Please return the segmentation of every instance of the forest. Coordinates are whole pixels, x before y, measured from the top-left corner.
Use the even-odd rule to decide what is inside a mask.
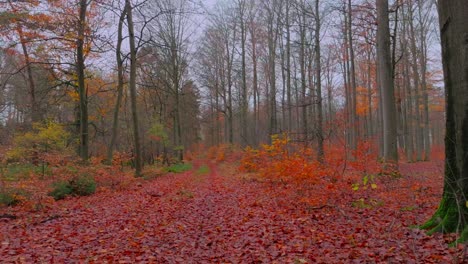
[[[404,263],[466,263],[468,257],[468,81],[468,0],[60,0],[0,0],[0,263]]]

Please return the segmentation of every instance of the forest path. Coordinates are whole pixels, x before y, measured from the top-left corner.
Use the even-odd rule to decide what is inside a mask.
[[[125,191],[98,193],[89,197],[73,198],[58,202],[47,214],[31,214],[14,220],[0,219],[0,263],[34,263],[38,262],[69,263],[243,263],[335,263],[388,262],[395,263],[442,262],[451,260],[453,254],[440,237],[428,237],[420,230],[407,228],[428,219],[440,196],[437,186],[433,184],[440,179],[426,180],[420,190],[411,191],[408,185],[415,177],[389,183],[390,193],[384,193],[382,205],[369,208],[359,208],[352,205],[361,194],[342,189],[341,198],[332,205],[315,209],[308,208],[299,199],[301,195],[293,185],[263,183],[237,174],[233,166],[228,164],[218,165],[211,161],[199,160],[194,162],[192,171],[182,173],[165,175]],[[405,187],[403,191],[394,194],[399,198],[389,197],[392,192]]]

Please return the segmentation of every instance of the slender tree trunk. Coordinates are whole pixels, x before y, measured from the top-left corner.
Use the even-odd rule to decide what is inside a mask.
[[[388,0],[377,0],[377,19],[378,23],[377,32],[377,52],[379,63],[378,69],[379,81],[383,94],[382,95],[384,142],[384,159],[386,163],[398,164],[397,139],[397,125],[395,111],[394,82],[392,74],[392,64],[390,50],[390,36],[389,25],[388,4]]]
[[[300,50],[299,57],[300,69],[301,81],[302,103],[301,107],[302,111],[302,126],[303,140],[307,145],[308,139],[308,133],[309,135],[308,127],[307,104],[308,104],[307,100],[306,69],[306,56],[305,52],[306,48],[306,25],[305,6],[302,6],[302,10],[301,10],[299,22],[300,40]],[[305,5],[305,3],[302,4]]]
[[[247,120],[248,116],[248,100],[247,91],[246,68],[246,31],[244,18],[245,0],[239,0],[240,22],[241,36],[241,44],[242,76],[242,80],[241,103],[241,138],[243,145],[248,145],[248,124]]]
[[[234,49],[231,53],[228,39],[225,40],[226,55],[227,71],[228,93],[228,107],[227,105],[228,118],[229,141],[230,144],[233,144],[234,140],[233,122],[232,95],[232,69],[233,59]],[[235,38],[236,32],[234,28],[234,40]]]
[[[40,113],[36,98],[36,88],[32,71],[31,61],[27,47],[27,41],[24,34],[23,29],[20,23],[17,23],[16,28],[19,38],[24,58],[25,62],[25,66],[27,74],[27,79],[29,87],[30,104],[31,118],[31,122],[34,123],[40,121],[41,117],[40,118]],[[13,4],[12,5],[12,0],[8,0],[8,3],[13,10],[17,11]]]
[[[286,86],[287,92],[286,90],[287,98],[287,108],[288,124],[287,128],[289,132],[291,132],[293,128],[293,122],[292,124],[293,119],[292,114],[292,108],[291,81],[291,43],[290,20],[290,6],[291,6],[289,2],[287,2],[286,5],[286,15],[285,13],[286,19],[286,71],[287,79]]]
[[[88,4],[88,0],[80,0],[79,18],[77,31],[78,35],[76,44],[77,58],[77,63],[76,67],[77,73],[78,85],[80,117],[80,156],[83,161],[87,161],[89,157],[89,149],[88,114],[88,105],[87,90],[85,86],[85,57],[84,53],[86,20],[86,16]]]
[[[416,130],[415,128],[416,136],[416,160],[419,161],[423,160],[424,139],[422,121],[421,123],[420,104],[420,74],[417,61],[418,61],[418,54],[416,42],[416,33],[414,29],[414,17],[412,8],[410,6],[409,11],[409,15],[410,39],[411,51],[413,60],[412,65],[413,74],[414,90],[414,105],[415,113],[414,113],[416,124]]]
[[[323,134],[323,118],[322,101],[321,68],[321,58],[320,35],[321,25],[319,5],[319,0],[315,0],[315,22],[316,26],[315,35],[315,54],[316,80],[317,102],[317,112],[318,116],[317,121],[317,131],[318,149],[317,154],[318,152],[318,160],[322,163],[324,160],[324,147],[323,143],[324,139]]]
[[[253,129],[254,133],[253,134],[254,139],[253,140],[254,145],[258,145],[258,127],[257,129],[259,117],[258,114],[259,112],[258,103],[260,99],[258,95],[258,73],[257,69],[258,65],[257,56],[257,37],[255,34],[256,31],[254,27],[255,27],[254,22],[252,17],[251,20],[251,25],[250,29],[251,37],[252,53],[253,75],[253,104],[254,110]]]
[[[127,20],[129,37],[130,53],[130,72],[129,85],[131,104],[132,118],[133,124],[134,144],[135,150],[134,154],[135,158],[135,175],[138,177],[142,176],[142,162],[140,140],[139,124],[138,120],[137,103],[136,78],[136,74],[137,52],[135,44],[135,38],[133,20],[132,12],[132,8],[130,0],[125,0],[126,5],[125,7],[127,11]]]
[[[359,136],[359,130],[358,128],[359,122],[357,114],[357,96],[356,87],[357,89],[356,80],[355,61],[353,41],[352,30],[352,9],[351,0],[348,0],[348,29],[347,33],[349,48],[350,73],[351,102],[351,121],[352,125],[351,129],[352,133],[351,142],[350,146],[352,150],[357,150],[357,144]]]
[[[426,25],[424,25],[424,18],[422,14],[422,8],[423,8],[421,0],[417,0],[418,9],[419,27],[421,45],[421,49],[419,53],[419,59],[421,70],[421,89],[423,105],[423,123],[424,127],[423,131],[424,151],[424,160],[427,161],[430,159],[431,146],[430,137],[429,112],[428,99],[428,93],[426,73],[427,73],[427,43],[426,41],[427,37],[427,33]]]
[[[107,160],[111,165],[113,158],[113,153],[118,134],[119,114],[123,96],[124,79],[123,58],[122,60],[121,48],[123,40],[123,33],[122,35],[123,28],[123,24],[125,19],[126,13],[126,9],[125,7],[120,16],[118,26],[118,31],[116,51],[116,57],[118,78],[117,93],[117,97],[116,104],[114,109],[113,118],[112,132],[111,139],[108,149],[107,154]]]
[[[372,83],[371,62],[371,47],[368,47],[367,54],[367,89],[368,87],[367,93],[368,113],[368,130],[367,134],[368,138],[370,138],[374,135],[373,118],[373,114],[372,93]]]

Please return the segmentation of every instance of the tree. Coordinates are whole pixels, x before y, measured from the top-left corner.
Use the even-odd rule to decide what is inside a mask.
[[[398,160],[397,143],[397,124],[395,111],[394,82],[393,78],[392,63],[390,51],[390,37],[388,7],[388,0],[377,0],[377,47],[378,69],[379,83],[381,87],[382,95],[384,142],[384,156],[385,162],[397,164]]]
[[[130,67],[129,86],[131,101],[132,118],[133,124],[134,144],[135,150],[134,154],[135,158],[135,174],[137,177],[141,176],[142,164],[142,156],[140,141],[140,136],[138,118],[137,105],[136,76],[137,50],[136,46],[132,12],[132,8],[130,0],[126,0],[125,4],[125,8],[127,13],[127,19],[129,39],[130,49]]]
[[[466,94],[468,93],[468,16],[468,0],[454,0],[452,1],[438,1],[439,22],[442,45],[442,57],[445,87],[446,91],[446,103],[445,168],[444,187],[441,201],[438,209],[430,220],[421,227],[430,229],[430,233],[440,232],[445,233],[460,232],[461,236],[457,242],[467,241],[468,235],[468,144],[468,103]]]
[[[86,19],[88,4],[88,0],[80,0],[79,5],[79,18],[77,28],[76,51],[76,69],[78,86],[79,102],[79,110],[80,140],[80,145],[79,150],[80,156],[83,161],[87,161],[89,157],[89,145],[88,122],[88,105],[87,90],[85,86],[85,49]]]
[[[123,39],[123,25],[125,20],[126,12],[125,6],[121,12],[118,24],[116,52],[116,58],[118,79],[117,90],[117,98],[113,115],[113,120],[111,141],[110,142],[107,153],[107,162],[112,163],[113,156],[113,152],[117,138],[120,106],[121,106],[123,96],[124,80],[124,62],[122,57],[121,50]]]
[[[246,68],[246,41],[247,33],[245,21],[245,14],[246,4],[245,0],[238,0],[237,2],[238,16],[240,24],[241,36],[241,62],[242,66],[241,70],[242,78],[241,101],[241,120],[240,124],[241,128],[241,142],[246,145],[248,144],[247,126],[248,126],[247,120],[248,114],[248,98],[247,91]]]
[[[315,0],[315,22],[316,26],[315,35],[315,56],[316,61],[315,63],[316,71],[316,75],[317,107],[318,111],[317,126],[318,150],[318,158],[321,163],[324,157],[323,132],[323,118],[322,103],[321,68],[321,53],[320,32],[321,34],[320,27],[321,22],[320,17],[319,0]]]

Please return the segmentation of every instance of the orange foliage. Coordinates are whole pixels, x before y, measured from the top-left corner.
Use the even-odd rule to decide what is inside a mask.
[[[207,152],[207,158],[213,160],[217,162],[232,161],[239,160],[241,154],[240,153],[239,148],[233,145],[229,144],[221,144],[219,145],[210,147]]]
[[[246,172],[256,172],[262,177],[275,181],[290,182],[300,182],[317,183],[319,179],[330,174],[328,168],[316,161],[312,161],[313,151],[309,148],[303,148],[290,143],[289,138],[285,134],[272,136],[272,145],[263,145],[258,150],[247,147],[241,162],[240,170]]]

